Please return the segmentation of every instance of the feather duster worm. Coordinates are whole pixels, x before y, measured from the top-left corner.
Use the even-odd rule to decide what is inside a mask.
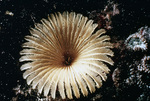
[[[125,44],[128,50],[129,49],[136,51],[141,50],[147,50],[147,44],[145,38],[143,37],[144,36],[139,33],[136,33],[131,35],[125,40]]]
[[[138,70],[140,71],[144,71],[145,72],[150,73],[150,56],[144,56],[142,60],[141,58],[141,65],[138,66]]]
[[[48,15],[48,19],[41,19],[42,24],[35,24],[35,28],[30,29],[31,35],[24,38],[27,40],[22,46],[24,49],[19,53],[23,56],[20,58],[20,62],[26,62],[21,67],[21,71],[26,70],[23,75],[24,79],[26,79],[28,85],[32,85],[33,89],[37,88],[39,93],[43,92],[46,97],[50,93],[53,99],[56,97],[57,88],[63,100],[66,98],[73,99],[73,93],[76,98],[80,98],[80,93],[82,93],[84,97],[88,95],[88,89],[91,93],[96,91],[96,87],[99,88],[102,86],[102,80],[106,80],[107,76],[106,75],[110,71],[108,67],[103,63],[105,62],[113,66],[113,62],[109,56],[113,56],[113,52],[109,49],[113,47],[109,41],[111,37],[102,34],[106,33],[104,29],[98,30],[95,34],[94,32],[98,24],[93,24],[93,20],[88,20],[88,18],[83,16],[83,15],[72,12],[71,13],[65,12],[63,14],[59,13]]]

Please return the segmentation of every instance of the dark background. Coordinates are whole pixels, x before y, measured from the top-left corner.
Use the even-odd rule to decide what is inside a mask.
[[[14,92],[12,89],[17,86],[18,83],[25,83],[25,79],[24,81],[22,77],[22,73],[20,70],[21,63],[19,63],[19,59],[20,57],[19,53],[22,49],[21,46],[24,41],[25,43],[24,36],[30,34],[29,31],[30,27],[34,27],[34,22],[38,23],[43,18],[47,18],[47,15],[55,12],[72,11],[83,14],[83,15],[88,16],[88,12],[90,12],[94,10],[100,10],[104,9],[105,5],[107,5],[107,1],[105,0],[52,0],[54,1],[46,0],[0,0],[0,101],[4,101],[8,100],[9,101],[14,96]],[[119,4],[119,6],[120,14],[112,18],[113,23],[113,25],[112,23],[113,28],[111,31],[111,36],[117,36],[121,38],[119,39],[125,39],[131,34],[137,31],[137,29],[143,26],[150,26],[150,0],[116,0],[115,2]],[[13,16],[7,15],[5,14],[6,10],[11,12],[15,14]]]

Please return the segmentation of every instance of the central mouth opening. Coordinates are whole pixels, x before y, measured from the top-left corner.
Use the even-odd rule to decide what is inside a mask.
[[[148,59],[144,61],[146,62],[145,63],[146,67],[148,67],[150,70],[150,60]]]
[[[65,66],[69,66],[72,65],[72,64],[75,59],[74,55],[69,53],[70,52],[65,52],[67,53],[64,53],[63,57],[64,57],[63,61],[63,65]]]
[[[142,75],[142,79],[141,77],[143,83],[144,83],[149,86],[150,86],[150,82],[149,84],[150,78],[149,79],[150,75],[149,73],[143,73]]]
[[[71,58],[72,57],[65,57],[65,63],[63,63],[67,66],[70,65],[72,61]]]

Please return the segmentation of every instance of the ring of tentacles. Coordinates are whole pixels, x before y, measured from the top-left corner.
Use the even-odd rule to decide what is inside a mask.
[[[101,29],[96,31],[98,25],[93,23],[93,20],[89,20],[81,14],[77,14],[74,12],[69,13],[64,11],[63,13],[57,12],[59,13],[52,14],[46,19],[42,19],[40,25],[39,23],[35,24],[35,28],[31,28],[30,33],[32,34],[25,37],[26,41],[22,46],[23,50],[19,53],[22,55],[19,61],[25,63],[21,66],[21,70],[24,71],[23,77],[27,80],[27,84],[32,86],[33,89],[38,89],[38,92],[44,94],[44,96],[51,95],[52,98],[56,99],[56,92],[59,92],[62,99],[68,98],[73,100],[73,96],[79,99],[82,93],[84,97],[90,93],[95,92],[96,88],[100,88],[102,85],[102,81],[108,79],[106,74],[110,71],[105,63],[113,65],[113,60],[112,62],[111,56],[113,56],[112,48],[112,44],[109,42],[110,38],[108,35],[105,35],[105,30]]]

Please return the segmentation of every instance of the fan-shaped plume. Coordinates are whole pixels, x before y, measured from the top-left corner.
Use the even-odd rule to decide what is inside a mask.
[[[88,20],[88,18],[83,16],[83,15],[72,12],[71,13],[65,12],[63,14],[59,13],[52,14],[46,19],[41,20],[42,24],[35,24],[35,28],[30,29],[31,35],[24,38],[28,41],[22,45],[24,49],[19,53],[23,56],[20,58],[20,62],[26,62],[21,67],[21,71],[26,70],[23,75],[24,79],[26,79],[28,85],[32,85],[33,89],[37,88],[39,93],[43,93],[46,97],[49,93],[55,99],[56,95],[57,88],[62,98],[63,99],[67,98],[72,99],[74,94],[75,98],[80,98],[80,94],[83,94],[83,96],[88,96],[88,89],[91,93],[96,91],[96,87],[99,88],[102,86],[102,80],[106,80],[107,76],[106,75],[110,71],[108,67],[103,62],[113,65],[113,62],[109,56],[113,56],[113,52],[109,49],[113,47],[109,41],[111,37],[104,35],[105,31],[103,28],[94,33],[94,32],[98,24],[93,24],[93,20]]]

